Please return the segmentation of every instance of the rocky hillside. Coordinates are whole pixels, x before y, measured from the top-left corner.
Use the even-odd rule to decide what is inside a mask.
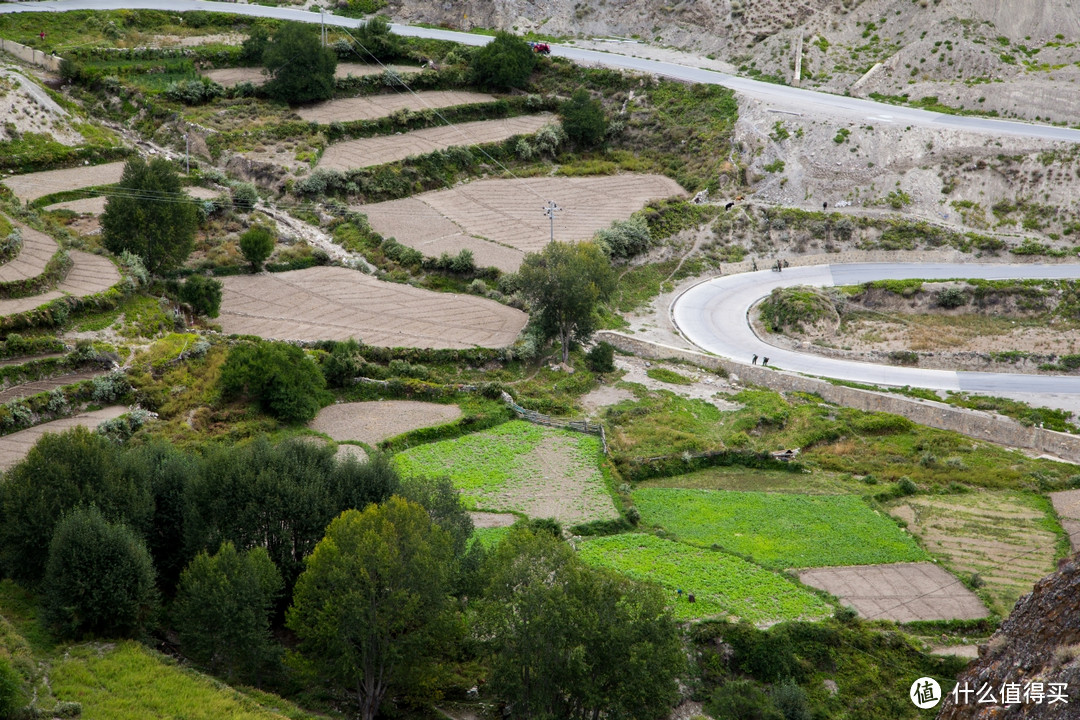
[[[1078,717],[1080,702],[1077,691],[1080,686],[1080,556],[1074,555],[1058,572],[1041,580],[1030,594],[1020,599],[1012,612],[986,646],[980,648],[980,657],[957,678],[961,688],[980,688],[985,684],[992,685],[997,703],[978,704],[973,696],[969,702],[956,703],[949,695],[938,716],[938,720],[981,720],[986,718],[1001,720],[1038,717],[1042,720],[1054,720]],[[1026,684],[1042,682],[1047,689],[1050,683],[1067,683],[1071,689],[1067,694],[1069,702],[1037,705],[1032,702],[1002,706],[999,696],[1003,683],[1019,683],[1021,688]]]
[[[467,0],[456,2],[391,0],[388,10],[399,20],[431,22],[457,28],[490,27],[568,37],[616,36],[680,48],[725,61],[741,74],[855,95],[877,95],[938,104],[961,110],[1070,123],[1080,114],[1080,96],[1074,85],[1080,78],[1080,12],[1059,0],[805,0],[795,3],[778,0],[679,0],[667,4],[636,0]],[[799,78],[795,77],[796,55],[801,53]]]

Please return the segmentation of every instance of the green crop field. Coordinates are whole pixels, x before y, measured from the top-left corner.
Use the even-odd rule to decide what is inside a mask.
[[[644,534],[625,534],[587,539],[579,547],[581,557],[590,565],[611,568],[637,579],[655,582],[669,592],[676,617],[682,620],[721,616],[732,616],[752,622],[774,622],[787,620],[819,618],[830,614],[832,608],[818,596],[781,576],[740,558],[723,552],[698,548]],[[692,591],[697,601],[691,605],[684,597]],[[676,593],[679,588],[685,592],[681,600]]]
[[[512,421],[488,430],[458,438],[417,446],[394,456],[394,464],[403,476],[448,476],[461,491],[465,504],[472,509],[521,512],[530,517],[552,517],[568,525],[618,517],[599,468],[600,444],[595,436],[544,427],[521,421]]]
[[[706,546],[715,545],[750,557],[768,567],[777,568],[830,566],[920,561],[929,559],[928,555],[890,518],[872,509],[859,497],[847,495],[805,495],[648,488],[633,492],[634,501],[646,523],[662,527],[683,541]]]

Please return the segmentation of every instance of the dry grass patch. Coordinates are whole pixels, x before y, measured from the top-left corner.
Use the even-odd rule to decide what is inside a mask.
[[[313,429],[326,434],[336,441],[351,441],[362,442],[372,446],[383,440],[412,430],[445,424],[462,416],[460,408],[456,405],[410,401],[391,401],[387,400],[336,404],[322,409],[309,425]]]
[[[310,269],[271,274],[226,277],[219,323],[226,333],[249,334],[271,339],[312,341],[357,338],[370,345],[433,348],[504,347],[512,344],[526,323],[528,317],[522,312],[483,298],[435,292],[380,280],[356,271],[338,267],[318,267]]]
[[[947,567],[963,579],[977,574],[985,584],[988,595],[1001,613],[1007,613],[1022,594],[1029,592],[1036,581],[1053,571],[1059,538],[1047,501],[1037,496],[1012,492],[974,492],[960,495],[909,497],[891,509],[892,514],[906,522],[910,531],[921,539],[923,546],[930,552],[944,559]]]

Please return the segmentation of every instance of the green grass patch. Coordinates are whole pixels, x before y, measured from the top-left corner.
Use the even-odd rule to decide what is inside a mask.
[[[736,467],[716,467],[674,476],[657,478],[640,482],[637,487],[673,488],[707,490],[727,490],[757,492],[779,492],[813,494],[842,494],[846,492],[862,493],[866,491],[866,485],[847,476],[840,476],[830,473],[795,473],[777,470]]]
[[[591,508],[610,508],[611,504],[599,466],[600,446],[596,436],[545,427],[522,421],[511,421],[488,430],[457,438],[413,447],[394,456],[393,463],[403,476],[448,476],[462,493],[462,499],[469,508],[536,515],[532,503],[538,493],[558,483],[572,483],[564,489],[576,496],[574,517],[581,521],[610,518],[612,513],[592,515]]]
[[[3,215],[0,215],[0,239],[5,238],[13,231],[13,227],[7,217]]]
[[[196,672],[182,668],[172,659],[149,650],[136,642],[126,641],[113,646],[89,645],[72,646],[51,668],[50,681],[54,692],[59,700],[81,702],[83,709],[82,716],[86,718],[108,718],[112,720],[147,720],[183,718],[187,720],[218,720],[225,717],[234,720],[312,720],[321,717],[304,711],[281,698],[259,693],[264,698],[273,698],[261,702]]]
[[[609,568],[641,580],[657,583],[668,593],[675,616],[682,621],[725,615],[755,623],[820,617],[831,613],[831,607],[818,596],[783,577],[730,554],[697,548],[645,534],[624,534],[584,540],[579,547],[580,556],[590,565]],[[685,597],[693,592],[697,602],[690,604]],[[682,598],[676,593],[683,589]]]
[[[479,542],[485,549],[490,550],[497,546],[509,532],[510,527],[493,527],[489,528],[476,528],[472,535],[473,542]]]
[[[651,378],[665,383],[677,385],[691,385],[695,382],[693,379],[666,368],[656,367],[646,370],[646,375]]]
[[[811,567],[921,561],[929,559],[927,554],[887,516],[872,509],[860,498],[848,495],[806,495],[666,489],[652,488],[634,491],[633,499],[645,522],[662,527],[683,541],[706,546],[716,545],[749,557],[770,568]]]

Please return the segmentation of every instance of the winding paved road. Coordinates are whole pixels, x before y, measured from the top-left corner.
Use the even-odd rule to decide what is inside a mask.
[[[671,310],[675,324],[689,341],[706,351],[746,363],[754,354],[769,358],[771,365],[790,371],[863,383],[893,386],[909,385],[931,389],[995,394],[1038,393],[1080,395],[1080,376],[1050,376],[997,373],[962,372],[890,366],[824,357],[783,349],[766,343],[755,334],[747,320],[750,308],[775,288],[802,285],[823,287],[861,284],[869,281],[891,279],[949,279],[953,278],[1014,279],[1021,278],[1080,279],[1080,264],[1034,265],[917,263],[865,263],[859,264],[823,265],[789,268],[780,273],[768,270],[718,277],[691,287],[672,303]]]
[[[1016,137],[1080,142],[1080,130],[1027,123],[968,116],[955,116],[763,82],[694,67],[560,45],[552,45],[552,54],[579,63],[640,71],[691,82],[721,85],[774,106],[807,115],[838,116],[874,122],[957,129],[1003,137]],[[23,12],[50,12],[76,10],[146,9],[223,12],[345,27],[355,27],[359,20],[287,8],[196,0],[51,0],[42,2],[14,2],[0,4],[0,13]],[[490,36],[394,24],[391,29],[399,35],[448,40],[475,46],[483,45],[492,40]]]

